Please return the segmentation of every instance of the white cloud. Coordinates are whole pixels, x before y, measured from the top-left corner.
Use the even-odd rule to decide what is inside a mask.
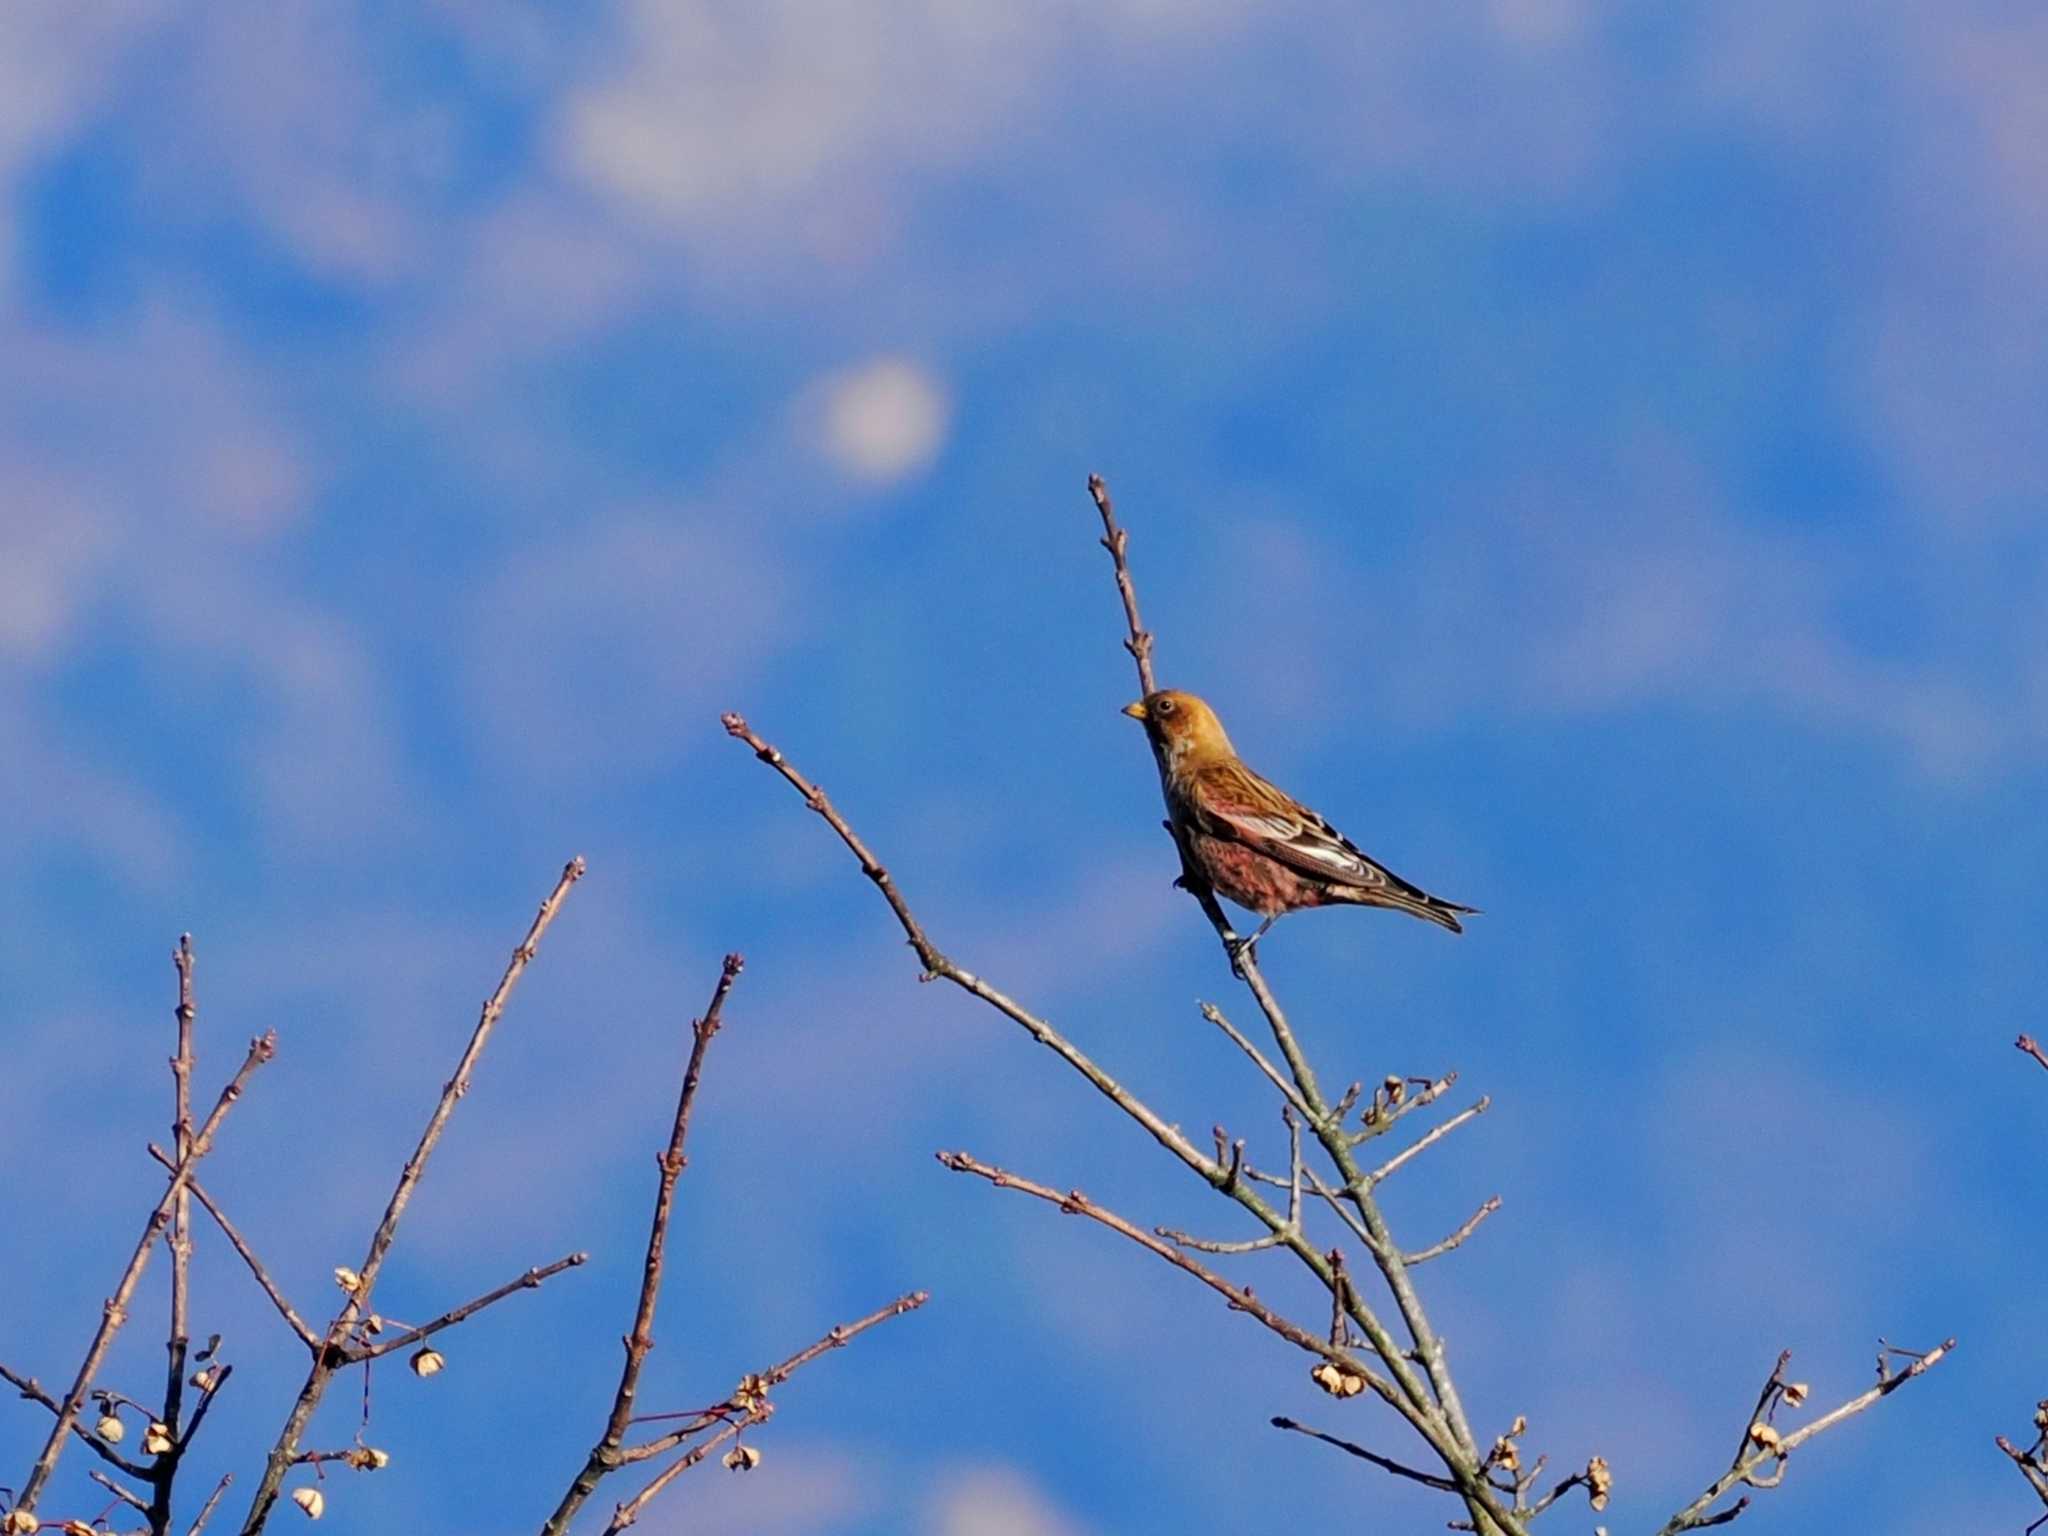
[[[946,389],[931,371],[907,357],[882,356],[823,381],[820,431],[824,453],[841,470],[854,478],[876,484],[892,483],[926,469],[942,447],[952,409]]]
[[[930,1536],[1081,1536],[1083,1528],[1061,1510],[1018,1467],[991,1465],[964,1469],[943,1478],[933,1490],[928,1504],[926,1529]]]
[[[796,199],[831,191],[831,182],[853,173],[874,174],[879,165],[928,166],[971,160],[997,123],[1027,97],[1032,75],[1063,29],[1066,9],[932,1],[899,8],[822,7],[789,0],[742,6],[634,0],[627,8],[625,68],[573,96],[564,115],[559,153],[572,172],[633,208],[660,219],[679,220],[782,207]]]

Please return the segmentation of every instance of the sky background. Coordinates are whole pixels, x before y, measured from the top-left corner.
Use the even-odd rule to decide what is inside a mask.
[[[1780,1347],[1822,1408],[1865,1385],[1876,1338],[1962,1346],[1938,1372],[1802,1453],[1744,1530],[2018,1531],[2039,1509],[1993,1446],[2046,1392],[2032,1170],[2048,1140],[2048,1084],[2009,1042],[2038,1023],[2048,837],[2048,19],[2017,3],[1234,5],[1183,0],[176,6],[13,0],[0,12],[0,1104],[0,1360],[66,1382],[160,1178],[142,1150],[167,1124],[174,936],[196,934],[203,1103],[258,1030],[281,1036],[204,1175],[306,1313],[326,1316],[509,949],[569,854],[589,861],[413,1205],[377,1305],[415,1320],[576,1247],[593,1261],[453,1334],[438,1379],[381,1372],[372,1433],[392,1467],[328,1480],[332,1530],[534,1528],[579,1463],[608,1405],[686,1033],[728,948],[749,958],[702,1092],[645,1407],[687,1407],[913,1285],[936,1299],[789,1384],[752,1477],[697,1470],[641,1528],[814,1536],[1027,1536],[1441,1527],[1443,1501],[1265,1424],[1285,1412],[1396,1454],[1415,1452],[1385,1410],[1321,1396],[1302,1357],[1115,1236],[935,1166],[955,1146],[1154,1222],[1250,1234],[1075,1076],[960,992],[921,985],[886,911],[824,828],[716,724],[735,707],[834,793],[954,957],[1027,1000],[1191,1134],[1222,1120],[1268,1163],[1285,1155],[1274,1104],[1195,1006],[1210,997],[1251,1022],[1165,842],[1086,474],[1116,492],[1164,680],[1211,697],[1247,757],[1408,877],[1487,911],[1463,939],[1387,914],[1329,911],[1283,923],[1263,959],[1329,1081],[1456,1070],[1494,1109],[1387,1188],[1396,1231],[1421,1247],[1496,1192],[1505,1209],[1423,1281],[1478,1426],[1616,1476],[1611,1531],[1649,1531],[1719,1470]],[[222,1244],[201,1225],[194,1318],[237,1368],[190,1468],[190,1499],[232,1469],[237,1519],[304,1364]],[[108,1377],[136,1397],[161,1389],[160,1259]],[[0,1483],[25,1475],[46,1417],[0,1399]],[[1268,1255],[1229,1268],[1313,1320],[1315,1300]],[[99,1510],[74,1447],[43,1514]],[[358,1404],[338,1386],[314,1440],[345,1444]]]

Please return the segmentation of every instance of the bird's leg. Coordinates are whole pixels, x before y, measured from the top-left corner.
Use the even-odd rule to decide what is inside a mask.
[[[1256,962],[1255,946],[1276,921],[1279,914],[1275,913],[1265,918],[1254,932],[1248,937],[1235,940],[1229,944],[1230,955],[1233,970],[1241,979],[1243,975],[1241,960],[1248,957]]]

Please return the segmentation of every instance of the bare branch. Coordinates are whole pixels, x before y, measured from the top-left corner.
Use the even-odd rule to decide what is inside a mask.
[[[234,1367],[226,1363],[209,1377],[190,1422],[176,1438],[173,1455],[159,1461],[158,1466],[165,1466],[180,1458],[199,1430],[213,1402],[233,1375]],[[163,1511],[163,1520],[168,1528],[169,1512],[167,1505]]]
[[[1283,1240],[1279,1234],[1269,1234],[1262,1238],[1240,1241],[1221,1241],[1200,1239],[1180,1231],[1161,1226],[1153,1229],[1156,1235],[1179,1246],[1214,1255],[1240,1255],[1279,1246]]]
[[[90,1469],[88,1473],[89,1478],[112,1493],[120,1502],[147,1514],[151,1513],[151,1503],[96,1469]]]
[[[226,1491],[233,1481],[232,1473],[223,1474],[187,1531],[187,1536],[200,1536]]]
[[[1088,489],[1102,519],[1104,534],[1101,542],[1113,560],[1117,585],[1123,603],[1129,633],[1124,646],[1134,659],[1142,697],[1157,691],[1152,662],[1153,637],[1143,629],[1139,613],[1138,600],[1127,562],[1128,536],[1115,521],[1112,500],[1102,476],[1090,474]]]
[[[1227,1173],[1222,1163],[1203,1154],[1188,1139],[1113,1078],[1049,1024],[977,976],[948,960],[929,938],[889,874],[820,789],[791,764],[779,750],[756,734],[741,715],[729,712],[720,717],[728,733],[752,749],[756,757],[779,773],[834,830],[888,903],[923,966],[926,979],[945,978],[996,1009],[1064,1059],[1185,1164],[1219,1187]]]
[[[291,1306],[246,1241],[203,1187],[195,1179],[188,1182],[191,1193],[207,1212],[241,1258],[286,1323],[309,1349],[318,1349],[321,1341]],[[153,1144],[147,1149],[153,1158],[168,1167],[174,1166],[163,1151]]]
[[[106,1441],[94,1431],[74,1419],[71,1431],[104,1461],[131,1477],[146,1479],[150,1470],[123,1457]],[[36,1379],[23,1376],[0,1363],[0,1378],[15,1386],[22,1398],[38,1403],[54,1414],[61,1412],[62,1405],[45,1391]]]
[[[2044,1053],[2042,1048],[2030,1035],[2022,1033],[2017,1039],[2015,1043],[2017,1049],[2033,1057],[2044,1069],[2048,1069],[2048,1053]]]
[[[175,1439],[182,1440],[183,1397],[189,1341],[189,1272],[191,1252],[189,1174],[186,1187],[179,1190],[173,1204],[167,1242],[171,1260],[166,1383],[159,1417]],[[189,1152],[193,1136],[190,1085],[194,1063],[193,1032],[196,1015],[193,950],[189,933],[181,934],[172,958],[178,981],[178,996],[174,1011],[177,1046],[170,1063],[174,1089],[173,1135],[177,1162],[183,1161]],[[171,1500],[180,1458],[175,1450],[152,1468],[152,1499],[148,1511],[151,1531],[161,1536],[169,1528]]]
[[[1276,1428],[1301,1434],[1333,1446],[1393,1474],[1441,1491],[1458,1492],[1458,1485],[1448,1478],[1410,1467],[1378,1454],[1354,1443],[1304,1425],[1284,1416],[1276,1416],[1269,1421]]]
[[[659,1176],[634,1323],[625,1340],[625,1360],[605,1430],[542,1529],[542,1536],[560,1536],[603,1476],[617,1466],[617,1455],[631,1418],[644,1361],[653,1344],[652,1326],[663,1278],[666,1238],[671,1218],[676,1185],[686,1164],[685,1144],[708,1045],[720,1028],[725,1001],[745,965],[743,957],[735,951],[725,958],[706,1011],[692,1026],[692,1042],[666,1151],[658,1158]]]
[[[1439,1257],[1457,1248],[1472,1235],[1486,1218],[1501,1208],[1502,1200],[1498,1194],[1488,1198],[1459,1228],[1438,1243],[1404,1256],[1404,1263],[1411,1268]]]
[[[2011,1459],[2043,1504],[2048,1506],[2048,1464],[2042,1460],[2042,1446],[2048,1442],[2048,1431],[2044,1431],[2043,1437],[2037,1439],[2032,1451],[2023,1451],[2004,1435],[1999,1435],[1994,1439],[1998,1449]],[[2038,1414],[2048,1418],[2048,1403],[2044,1403]]]
[[[1387,1162],[1365,1176],[1367,1187],[1375,1186],[1433,1145],[1490,1108],[1490,1097],[1484,1095],[1475,1104],[1433,1129]]]
[[[1882,1375],[1876,1385],[1790,1434],[1769,1436],[1761,1445],[1750,1430],[1762,1423],[1784,1387],[1781,1373],[1790,1353],[1782,1354],[1749,1421],[1742,1445],[1728,1471],[1663,1526],[1656,1536],[1678,1536],[1682,1532],[1729,1521],[1739,1513],[1741,1506],[1709,1515],[1710,1506],[1738,1486],[1774,1487],[1783,1474],[1786,1459],[1798,1446],[1867,1408],[1932,1368],[1956,1347],[1953,1337],[1923,1355],[1913,1356],[1905,1370]],[[1776,1473],[1763,1473],[1766,1463],[1776,1463]]]
[[[833,1350],[844,1346],[869,1329],[925,1305],[930,1293],[916,1290],[852,1323],[838,1325],[817,1342],[753,1378],[749,1406],[727,1421],[720,1432],[692,1449],[660,1473],[632,1499],[619,1505],[606,1529],[608,1536],[634,1524],[647,1504],[684,1471],[700,1462],[711,1449],[770,1416],[774,1410],[766,1394],[808,1363]],[[622,1454],[621,1461],[641,1461],[663,1453],[718,1419],[716,1411],[699,1417],[693,1426]]]
[[[241,1066],[223,1090],[207,1118],[191,1140],[187,1152],[145,1224],[144,1230],[114,1291],[104,1305],[101,1321],[72,1385],[58,1409],[55,1424],[15,1503],[16,1510],[32,1513],[60,1455],[93,1378],[127,1316],[127,1307],[153,1247],[166,1228],[178,1196],[185,1188],[198,1162],[208,1153],[222,1121],[242,1093],[250,1075],[275,1055],[275,1035],[272,1031],[252,1041]]]
[[[765,1421],[772,1413],[771,1405],[764,1403],[723,1424],[718,1433],[693,1447],[655,1477],[634,1497],[615,1506],[613,1516],[605,1528],[604,1536],[613,1536],[635,1524],[647,1505],[677,1478],[698,1464],[720,1445],[739,1436],[746,1429]]]
[[[1213,1003],[1203,1002],[1199,1005],[1204,1018],[1216,1026],[1241,1049],[1257,1068],[1282,1094],[1290,1106],[1306,1118],[1308,1111],[1295,1087],[1283,1077],[1250,1040],[1241,1033]]]
[[[1246,1313],[1289,1342],[1364,1379],[1368,1386],[1389,1405],[1399,1405],[1400,1395],[1392,1385],[1347,1350],[1272,1310],[1248,1289],[1234,1285],[1165,1240],[1138,1227],[1074,1189],[1065,1193],[981,1161],[966,1152],[940,1151],[936,1159],[950,1170],[977,1175],[999,1188],[1013,1189],[1055,1206],[1065,1213],[1085,1216],[1117,1232],[1205,1284],[1225,1298],[1233,1309]]]
[[[370,1361],[409,1347],[434,1334],[461,1323],[474,1314],[517,1292],[534,1289],[557,1274],[588,1262],[588,1252],[577,1251],[544,1266],[530,1268],[519,1276],[470,1301],[453,1308],[428,1322],[405,1330],[372,1346],[358,1346],[348,1351],[348,1363]]]
[[[347,1363],[349,1335],[367,1304],[394,1239],[400,1220],[455,1107],[466,1092],[474,1069],[511,995],[573,885],[582,878],[587,868],[580,856],[569,861],[514,952],[494,992],[484,1004],[474,1030],[452,1076],[448,1080],[415,1149],[403,1168],[357,1274],[359,1278],[315,1353],[309,1375],[267,1459],[264,1473],[243,1526],[242,1536],[256,1536],[266,1522],[307,1427],[337,1368]]]
[[[758,1393],[764,1393],[782,1384],[797,1371],[833,1350],[843,1347],[864,1332],[889,1320],[920,1308],[930,1300],[930,1292],[918,1290],[906,1294],[854,1322],[837,1325],[820,1339],[752,1378]],[[648,1459],[674,1447],[696,1430],[686,1428],[621,1452],[621,1461],[638,1461]],[[722,1404],[697,1417],[701,1419],[720,1419],[727,1416],[727,1405]]]

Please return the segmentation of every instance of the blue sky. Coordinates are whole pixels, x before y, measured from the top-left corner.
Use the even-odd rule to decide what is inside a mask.
[[[1225,1211],[1011,1027],[916,975],[881,905],[821,826],[716,725],[734,707],[820,780],[889,862],[943,948],[1043,1010],[1170,1118],[1282,1148],[1273,1109],[1194,1006],[1233,989],[1166,844],[1084,476],[1110,477],[1167,681],[1209,695],[1247,756],[1407,876],[1487,911],[1463,940],[1379,913],[1315,913],[1281,925],[1265,962],[1332,1079],[1458,1070],[1495,1108],[1388,1191],[1396,1228],[1420,1246],[1496,1191],[1505,1209],[1425,1279],[1474,1416],[1569,1465],[1609,1457],[1615,1532],[1651,1528],[1715,1472],[1780,1347],[1823,1405],[1861,1388],[1875,1339],[1963,1342],[1939,1372],[1803,1453],[1745,1529],[2018,1529],[2032,1498],[1991,1446],[2048,1388],[2028,1287],[2042,1256],[2023,1173],[2048,1133],[2048,1086],[2009,1043],[2037,1021],[2048,761],[2048,212],[2041,175],[2048,26],[2027,7],[1489,0],[1471,7],[815,3],[219,7],[17,1],[0,21],[0,788],[0,1044],[0,1360],[66,1380],[157,1178],[176,933],[197,936],[205,1084],[263,1027],[282,1038],[206,1175],[306,1311],[326,1309],[529,909],[572,852],[591,861],[409,1217],[379,1305],[421,1316],[578,1246],[594,1261],[457,1334],[442,1377],[381,1384],[374,1431],[393,1467],[329,1487],[334,1529],[537,1526],[602,1418],[686,1030],[728,948],[750,958],[705,1087],[647,1403],[684,1407],[912,1285],[936,1300],[791,1384],[752,1478],[701,1470],[642,1526],[817,1536],[1091,1536],[1145,1530],[1256,1531],[1334,1511],[1378,1529],[1432,1529],[1435,1502],[1265,1425],[1278,1412],[1399,1452],[1387,1417],[1316,1393],[1302,1359],[1114,1237],[938,1170],[930,1151],[955,1145],[1153,1221],[1230,1235]],[[299,1372],[247,1279],[202,1231],[196,1319],[238,1366],[194,1471],[250,1483]],[[138,1397],[160,1367],[145,1314],[113,1367]],[[44,1426],[18,1403],[0,1412],[17,1482]],[[1314,1314],[1276,1259],[1241,1276]],[[74,1454],[45,1515],[95,1498]],[[354,1402],[339,1391],[320,1438],[345,1441]]]

